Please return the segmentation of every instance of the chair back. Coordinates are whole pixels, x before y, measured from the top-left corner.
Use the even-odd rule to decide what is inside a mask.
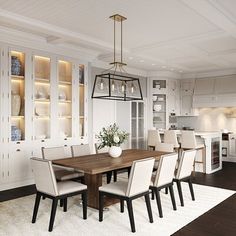
[[[36,187],[38,191],[54,196],[58,196],[58,192],[56,180],[52,166],[52,164],[50,160],[47,160],[39,158],[31,158],[31,163],[33,171]]]
[[[173,181],[175,169],[178,157],[178,155],[177,153],[173,153],[173,154],[162,155],[158,166],[157,171],[154,182],[154,186],[159,187],[170,183]]]
[[[153,168],[155,159],[153,158],[147,158],[149,159],[144,159],[136,161],[133,162],[131,169],[130,176],[128,181],[128,185],[126,193],[126,196],[131,196],[148,191],[150,184]]]
[[[195,132],[193,131],[188,130],[186,131],[182,131],[181,134],[181,147],[184,148],[189,149],[193,149],[197,147],[196,137],[195,136]]]
[[[174,152],[174,144],[166,143],[162,143],[158,142],[155,147],[155,151],[168,152]]]
[[[98,149],[98,145],[100,144],[95,143],[95,148],[96,154],[108,152],[109,151],[109,147],[107,147],[107,146],[100,149]]]
[[[89,144],[86,144],[82,145],[72,145],[71,148],[72,157],[77,157],[86,155],[90,155],[91,153],[90,147]]]
[[[177,138],[177,134],[175,130],[165,130],[164,135],[164,143],[167,143],[175,145],[173,146],[175,147],[179,147],[178,139]]]
[[[56,147],[46,148],[42,147],[42,153],[43,159],[51,160],[60,159],[66,158],[65,153],[64,147],[62,146],[60,147]]]
[[[183,151],[182,155],[180,159],[179,164],[175,178],[178,179],[180,179],[191,176],[192,170],[193,170],[193,166],[196,155],[197,150],[190,150],[186,151]]]
[[[154,148],[159,141],[160,144],[161,140],[160,135],[158,130],[148,130],[148,134],[147,143],[148,146],[154,146]]]

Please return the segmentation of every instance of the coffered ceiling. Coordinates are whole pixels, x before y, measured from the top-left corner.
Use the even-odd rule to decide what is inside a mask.
[[[107,62],[112,61],[113,41],[113,24],[108,16],[118,13],[128,18],[123,27],[124,57],[129,66],[148,71],[166,70],[182,73],[217,71],[231,69],[235,69],[236,61],[236,0],[230,0],[39,0],[0,0],[0,27],[17,30],[35,35],[43,39],[49,44],[57,44],[74,48],[83,48],[93,52],[95,58]]]

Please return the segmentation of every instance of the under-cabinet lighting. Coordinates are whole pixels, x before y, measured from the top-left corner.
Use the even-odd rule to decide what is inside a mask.
[[[35,103],[45,104],[46,102],[46,104],[50,103],[50,100],[45,100],[47,99],[43,100],[35,100]]]
[[[35,57],[34,55],[35,59],[38,59],[50,61],[50,58],[46,57],[40,56],[35,55]]]
[[[25,81],[22,79],[11,79],[11,82],[20,83]]]
[[[11,51],[11,54],[18,54],[23,55],[24,53],[16,51]]]
[[[11,119],[16,119],[17,120],[24,119],[24,116],[11,116]]]
[[[35,81],[35,84],[38,85],[42,85],[49,86],[50,85],[49,81],[41,82]]]
[[[59,63],[72,64],[70,62],[62,60],[58,60]]]

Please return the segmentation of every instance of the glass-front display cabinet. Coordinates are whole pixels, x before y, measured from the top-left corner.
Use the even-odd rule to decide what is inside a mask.
[[[60,60],[58,62],[58,107],[59,129],[59,137],[63,138],[72,137],[72,63],[68,61]]]
[[[153,127],[157,128],[158,129],[165,129],[166,127],[166,94],[153,94],[152,97],[152,101],[153,119]]]
[[[50,130],[50,125],[51,103],[50,95],[51,73],[51,59],[48,57],[41,56],[35,55],[34,58],[34,114],[34,139],[36,140],[40,140],[47,139],[51,137]]]
[[[84,137],[85,133],[85,66],[81,64],[79,66],[79,135],[82,139]]]
[[[11,141],[21,141],[25,140],[25,53],[18,51],[12,51],[14,50],[10,51],[10,63],[11,67],[10,74],[10,82],[11,94],[10,98],[11,116]]]

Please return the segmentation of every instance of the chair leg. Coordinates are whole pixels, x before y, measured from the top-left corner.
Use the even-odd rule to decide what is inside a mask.
[[[184,203],[182,191],[181,184],[179,180],[176,181],[176,182],[179,195],[181,206],[184,206]]]
[[[117,182],[117,171],[115,169],[113,172],[113,178],[114,182]]]
[[[120,199],[120,212],[123,213],[124,211],[124,200],[122,199]]]
[[[146,194],[145,196],[145,200],[148,213],[150,223],[153,223],[153,217],[151,207],[149,194]]]
[[[169,189],[172,203],[174,211],[175,210],[177,210],[176,205],[174,193],[173,189],[173,185],[171,185],[170,187],[169,185]]]
[[[87,191],[84,191],[82,194],[83,209],[83,219],[87,219]]]
[[[132,200],[128,199],[125,201],[127,201],[127,205],[129,216],[130,223],[131,227],[131,231],[133,232],[137,231],[135,229],[134,217],[133,213]]]
[[[67,198],[63,199],[63,211],[66,212],[67,212]]]
[[[55,218],[57,205],[58,203],[58,199],[56,198],[54,198],[52,204],[51,213],[49,227],[48,231],[51,232],[53,229],[54,222]]]
[[[112,175],[112,171],[110,171],[106,173],[107,179],[107,183],[108,185],[111,181]]]
[[[154,190],[152,188],[151,193],[151,199],[154,200]]]
[[[195,201],[195,198],[193,188],[191,179],[189,179],[188,182],[191,195],[193,201]]]
[[[163,216],[162,208],[161,203],[159,190],[155,189],[156,200],[159,213],[159,217],[162,218]]]
[[[131,167],[128,167],[128,178],[130,175]]]
[[[165,190],[165,194],[168,194],[168,187],[166,187]]]
[[[63,203],[64,203],[62,198],[61,200],[60,198],[60,207],[63,207]]]
[[[40,202],[41,196],[41,194],[37,192],[36,195],[34,208],[33,212],[32,223],[35,223],[36,221],[36,219],[37,215]]]
[[[104,202],[103,201],[103,195],[100,191],[99,194],[99,221],[102,222],[103,220],[103,206]]]

